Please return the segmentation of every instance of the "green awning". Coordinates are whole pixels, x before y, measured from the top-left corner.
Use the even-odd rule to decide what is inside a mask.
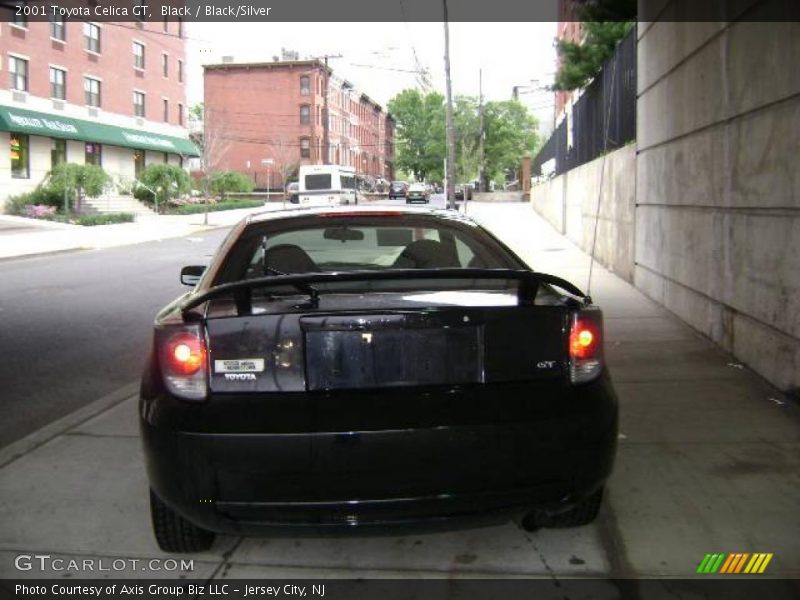
[[[21,133],[97,143],[138,149],[153,150],[195,157],[199,156],[198,150],[192,142],[188,139],[98,123],[74,118],[0,105],[0,130]]]

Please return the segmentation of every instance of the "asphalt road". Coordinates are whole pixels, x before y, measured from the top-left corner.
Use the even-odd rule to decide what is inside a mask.
[[[187,289],[179,283],[180,267],[191,264],[206,264],[228,230],[218,229],[194,237],[173,239],[117,248],[5,261],[0,261],[0,323],[0,448],[63,416],[136,380],[139,376],[148,351],[154,316],[161,307]]]

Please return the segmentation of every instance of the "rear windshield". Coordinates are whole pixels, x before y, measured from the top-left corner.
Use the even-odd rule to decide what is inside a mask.
[[[331,189],[331,174],[313,174],[305,176],[305,190],[327,190]]]
[[[244,279],[262,277],[278,271],[285,273],[299,273],[375,269],[456,268],[525,268],[518,260],[487,234],[478,228],[467,225],[451,223],[443,219],[410,219],[406,217],[358,218],[345,219],[314,218],[312,225],[279,231],[270,231],[268,224],[254,224],[245,232],[226,258],[216,284]]]

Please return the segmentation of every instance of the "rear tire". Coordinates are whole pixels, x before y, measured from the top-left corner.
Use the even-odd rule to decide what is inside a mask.
[[[544,526],[550,528],[566,528],[583,526],[592,523],[597,517],[602,504],[603,492],[603,488],[601,488],[568,511],[547,516],[544,521]]]
[[[215,539],[214,533],[201,528],[186,520],[168,506],[150,489],[150,502],[153,531],[160,549],[166,552],[200,552],[210,549]]]

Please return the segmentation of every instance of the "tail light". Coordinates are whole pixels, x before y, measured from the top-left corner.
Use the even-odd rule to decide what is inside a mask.
[[[573,383],[582,383],[590,381],[596,378],[601,374],[603,367],[603,332],[602,313],[597,309],[577,312],[572,318],[569,339],[570,378]]]
[[[192,325],[175,328],[167,328],[157,331],[156,336],[160,367],[164,382],[169,392],[178,397],[189,400],[204,400],[207,393],[207,353],[206,344],[199,325]]]

